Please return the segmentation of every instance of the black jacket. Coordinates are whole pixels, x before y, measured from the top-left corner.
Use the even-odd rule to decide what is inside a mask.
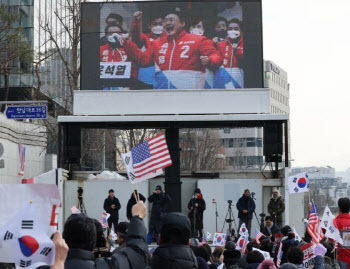
[[[280,231],[280,229],[274,224],[271,228],[271,234],[266,227],[266,226],[263,228],[261,232],[262,232],[265,236],[270,237],[270,235],[272,235],[271,240],[273,243],[275,239],[275,234],[279,233]]]
[[[239,210],[238,218],[243,219],[252,219],[253,217],[253,213],[255,209],[255,204],[254,200],[250,197],[246,197],[243,195],[238,201],[236,205],[238,212]],[[249,212],[247,213],[243,213],[243,210],[247,210]]]
[[[105,211],[110,214],[110,218],[113,219],[119,219],[119,213],[118,211],[120,210],[121,206],[119,201],[118,198],[115,197],[114,196],[112,200],[110,197],[107,197],[104,202],[104,206],[103,206]],[[115,209],[112,209],[111,207],[113,203],[115,205]]]
[[[148,268],[155,269],[185,269],[198,268],[197,260],[191,248],[185,245],[169,245],[165,244],[157,248],[154,253],[151,260],[151,266]]]
[[[147,234],[147,231],[143,221],[137,217],[133,217],[130,222],[128,229],[128,233],[126,247],[113,254],[111,258],[100,258],[95,261],[95,268],[98,269],[143,269],[147,266],[148,251],[148,247],[146,238]]]
[[[132,217],[132,207],[137,203],[135,198],[133,194],[132,194],[130,199],[129,200],[127,204],[127,210],[126,208],[127,214],[127,218],[129,221]],[[139,193],[140,200],[142,200],[145,204],[146,199],[143,195]]]
[[[296,241],[295,238],[288,238],[286,239],[282,238],[282,241],[276,245],[275,244],[274,253],[274,261],[276,265],[277,261],[278,251],[281,243],[283,243],[282,248],[283,253],[282,255],[281,264],[286,263],[288,262],[287,257],[287,251],[288,251],[290,247],[297,247],[299,243],[299,241]]]
[[[189,217],[191,221],[191,225],[193,225],[193,219],[194,211],[196,209],[196,224],[195,229],[201,230],[202,228],[203,230],[203,213],[206,208],[206,204],[204,198],[203,200],[203,196],[202,195],[200,199],[194,198],[191,199],[188,204],[188,209],[191,210],[190,213],[189,211],[188,217]],[[198,207],[196,208],[194,204],[198,203]],[[192,211],[191,209],[192,206],[195,209],[193,210]]]
[[[153,203],[151,214],[151,219],[156,220],[161,220],[161,216],[166,213],[166,208],[167,204],[171,201],[171,199],[169,195],[165,193],[162,193],[158,194],[154,193],[148,197],[148,201],[151,203]]]
[[[70,248],[72,249],[69,249],[65,263],[65,269],[93,269],[95,264],[94,262],[95,258],[93,253],[94,252],[85,250],[74,248]]]

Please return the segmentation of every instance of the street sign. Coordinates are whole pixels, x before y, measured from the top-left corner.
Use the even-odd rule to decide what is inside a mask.
[[[6,115],[8,119],[46,119],[47,117],[47,106],[45,105],[39,105],[37,106],[8,106],[6,110]]]

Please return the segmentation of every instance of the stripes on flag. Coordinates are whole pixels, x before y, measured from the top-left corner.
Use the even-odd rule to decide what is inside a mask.
[[[309,213],[309,218],[307,226],[307,230],[309,234],[312,238],[312,240],[314,244],[318,244],[321,239],[322,235],[321,234],[321,229],[320,220],[317,208],[313,200],[312,204],[311,209]]]
[[[131,151],[136,179],[144,176],[151,173],[155,172],[156,170],[164,168],[172,165],[172,163],[166,142],[165,137],[163,133],[162,133],[142,143],[131,149]]]
[[[282,247],[283,247],[283,243],[281,240],[279,247],[277,257],[277,269],[281,264],[281,262],[283,254]]]
[[[20,172],[17,174],[20,176],[24,176],[25,160],[25,150],[26,148],[20,143],[22,142],[19,142],[18,147],[19,147],[19,151],[20,165]]]
[[[263,238],[264,234],[263,234],[256,228],[255,230],[256,236],[255,238],[258,244],[260,244],[260,241],[259,241],[262,236]]]

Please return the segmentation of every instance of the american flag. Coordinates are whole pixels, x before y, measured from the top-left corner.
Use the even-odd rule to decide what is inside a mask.
[[[309,234],[312,238],[312,240],[314,244],[318,244],[321,238],[321,231],[320,220],[317,208],[314,202],[312,202],[311,210],[310,210],[309,214],[309,218],[307,226],[307,230]]]
[[[131,153],[132,157],[134,170],[135,174],[135,179],[140,178],[148,174],[153,173],[157,170],[170,166],[172,163],[166,142],[164,134],[162,132],[156,136],[142,143],[131,149]]]
[[[244,242],[241,250],[241,254],[242,256],[245,255],[248,243],[249,243],[248,237],[245,237],[245,241]]]
[[[283,254],[282,247],[283,247],[283,243],[281,240],[279,247],[277,257],[277,269],[281,264],[281,262]]]
[[[20,176],[24,176],[25,160],[25,148],[21,143],[20,141],[18,146],[19,148],[20,167],[20,172],[17,174]]]
[[[255,238],[258,244],[260,244],[260,241],[259,241],[262,236],[264,236],[264,234],[262,234],[257,228],[255,229],[256,237]]]

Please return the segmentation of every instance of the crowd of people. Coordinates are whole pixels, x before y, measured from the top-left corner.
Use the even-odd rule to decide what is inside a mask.
[[[142,30],[143,12],[136,11],[128,33],[123,28],[123,17],[118,14],[109,14],[106,19],[105,36],[101,37],[100,58],[100,63],[123,62],[131,62],[130,81],[131,88],[161,89],[180,88],[193,89],[216,88],[243,88],[243,57],[244,43],[242,21],[236,18],[228,20],[223,17],[214,17],[209,23],[208,18],[184,15],[179,8],[166,14],[156,13],[151,14],[146,33]],[[105,73],[115,72],[111,66]]]
[[[85,269],[94,268],[121,268],[126,269],[131,268],[136,269],[140,268],[158,269],[187,268],[212,269],[216,268],[237,269],[291,269],[304,268],[304,253],[301,247],[312,242],[312,238],[306,230],[303,240],[297,240],[290,226],[286,225],[280,228],[274,222],[275,218],[267,215],[265,219],[266,225],[262,231],[263,235],[256,240],[253,237],[244,250],[237,248],[235,240],[228,238],[224,247],[216,246],[213,251],[206,241],[201,242],[193,237],[193,230],[200,229],[187,215],[175,212],[162,214],[160,218],[159,235],[158,245],[152,253],[148,249],[147,231],[144,222],[147,212],[144,202],[142,200],[135,203],[131,209],[130,222],[122,222],[117,225],[117,241],[113,241],[110,237],[106,238],[100,222],[90,218],[84,214],[72,214],[65,223],[62,236],[57,230],[52,239],[56,248],[55,264],[51,268]],[[350,249],[344,248],[340,245],[336,246],[335,242],[325,236],[316,246],[314,250],[315,254],[313,268],[318,269],[329,269],[333,268],[350,269]],[[341,198],[338,200],[339,214],[335,220],[339,231],[350,230],[350,198]],[[188,205],[191,211],[195,209],[205,209],[205,203],[202,198],[200,189],[195,189],[193,198]],[[164,194],[158,185],[153,195]],[[273,235],[278,235],[282,239],[277,242]],[[268,253],[271,258],[264,257],[263,252]],[[40,266],[41,269],[50,268],[47,266]],[[247,197],[247,189],[242,198]],[[153,197],[153,203],[159,198]],[[10,266],[0,268],[15,268]],[[118,247],[112,250],[117,243]],[[136,198],[136,192],[132,198]]]

